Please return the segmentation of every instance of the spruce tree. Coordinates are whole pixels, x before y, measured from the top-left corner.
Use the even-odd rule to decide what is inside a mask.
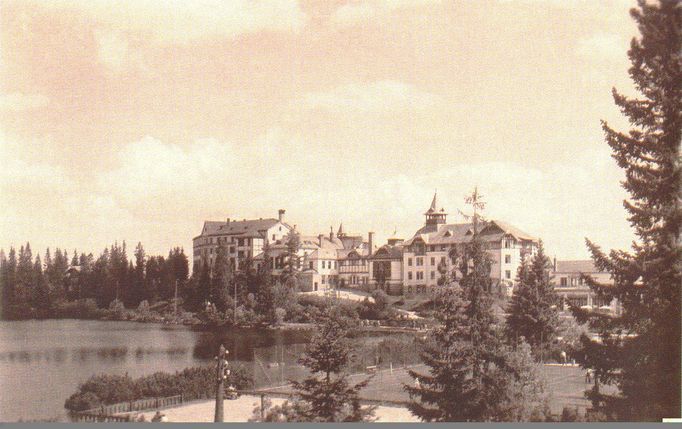
[[[517,285],[513,293],[510,303],[505,332],[510,343],[517,344],[522,336],[535,352],[536,357],[540,356],[555,337],[559,322],[557,309],[560,299],[556,293],[550,279],[551,262],[544,252],[544,248],[541,241],[537,252],[529,261],[524,259],[517,274]]]
[[[296,421],[337,422],[348,422],[371,421],[374,407],[361,407],[359,393],[369,382],[369,378],[354,385],[350,384],[345,370],[350,361],[352,352],[348,337],[353,321],[344,317],[338,309],[328,306],[323,315],[321,321],[306,350],[304,356],[298,361],[310,371],[311,375],[300,382],[291,381],[297,396]]]
[[[679,1],[663,0],[655,3],[639,0],[639,7],[631,10],[642,37],[633,39],[628,53],[631,63],[629,74],[641,96],[637,99],[627,97],[613,90],[614,102],[628,119],[632,127],[629,132],[618,132],[602,121],[606,140],[619,167],[624,169],[626,178],[622,184],[631,197],[623,203],[637,237],[630,252],[613,250],[608,255],[588,239],[587,244],[597,268],[611,273],[614,285],[603,285],[586,276],[587,283],[602,298],[619,300],[623,312],[617,316],[590,314],[577,308],[572,309],[579,320],[589,320],[591,327],[601,334],[601,342],[594,342],[585,336],[581,338],[583,349],[577,360],[585,367],[594,369],[598,380],[603,383],[615,384],[620,391],[615,395],[606,395],[595,385],[590,394],[594,404],[613,418],[621,420],[659,420],[665,417],[680,417],[680,288],[682,284],[682,268],[680,240],[681,211],[680,152],[682,120],[682,5]]]
[[[490,292],[493,281],[490,275],[492,261],[478,232],[481,226],[476,210],[483,208],[476,190],[467,200],[474,208],[472,239],[458,252],[460,279],[442,290],[434,299],[435,316],[439,324],[432,330],[430,342],[425,346],[421,358],[430,371],[424,374],[410,369],[410,374],[416,381],[414,386],[407,385],[403,386],[412,399],[408,407],[413,414],[426,422],[481,421],[502,421],[529,414],[518,411],[518,407],[533,406],[533,404],[520,404],[514,400],[518,395],[519,381],[528,376],[524,359],[515,359],[512,351],[505,345],[492,307],[493,299]]]

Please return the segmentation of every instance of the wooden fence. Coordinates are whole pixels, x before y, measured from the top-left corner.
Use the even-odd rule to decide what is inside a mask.
[[[176,396],[153,398],[148,398],[108,405],[103,405],[97,408],[72,413],[73,419],[80,422],[127,422],[131,420],[131,415],[121,415],[121,414],[169,407],[182,404],[188,400],[197,399],[195,398],[187,398],[183,395],[174,395]]]

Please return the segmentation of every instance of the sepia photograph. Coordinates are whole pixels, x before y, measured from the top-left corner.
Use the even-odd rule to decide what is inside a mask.
[[[682,422],[681,290],[682,286],[682,0],[0,0],[0,423],[233,423]]]

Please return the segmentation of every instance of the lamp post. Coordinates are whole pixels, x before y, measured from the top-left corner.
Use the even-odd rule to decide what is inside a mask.
[[[223,422],[224,418],[224,401],[223,397],[224,391],[224,383],[230,373],[227,358],[229,352],[221,343],[218,354],[215,358],[217,360],[216,399],[214,422]]]

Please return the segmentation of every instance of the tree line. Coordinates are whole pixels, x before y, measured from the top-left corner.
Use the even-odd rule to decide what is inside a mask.
[[[0,308],[2,319],[46,318],[55,316],[66,303],[87,300],[94,301],[99,308],[108,308],[116,303],[128,308],[136,308],[144,301],[150,304],[174,298],[177,284],[179,297],[187,294],[189,266],[187,257],[182,248],[176,247],[170,250],[167,256],[147,256],[141,243],[136,246],[132,259],[128,259],[126,243],[120,244],[116,243],[104,249],[97,258],[91,253],[79,253],[75,250],[70,258],[66,250],[56,249],[53,253],[48,247],[43,258],[33,252],[29,242],[21,246],[18,251],[12,246],[6,254],[0,249],[0,286],[2,302]]]

